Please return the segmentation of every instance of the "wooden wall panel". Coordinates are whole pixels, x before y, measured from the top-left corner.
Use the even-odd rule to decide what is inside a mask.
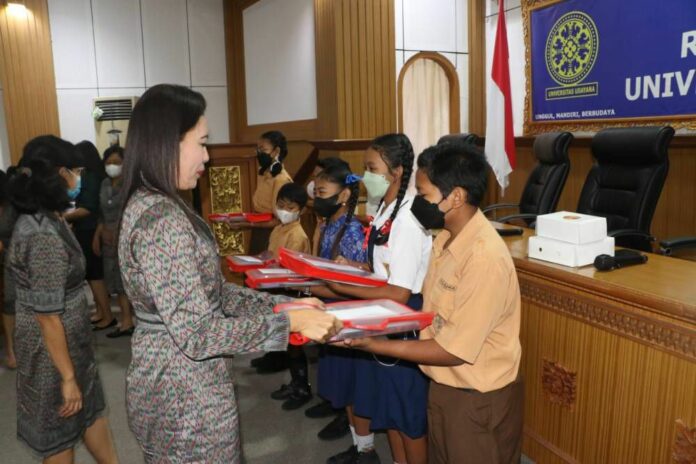
[[[336,103],[336,124],[334,134],[326,134],[331,138],[372,138],[380,134],[396,130],[396,85],[394,45],[394,7],[393,0],[316,0],[315,4],[318,12],[330,8],[333,13],[333,26],[326,26],[326,33],[331,34],[331,39],[335,45],[333,52],[335,61]],[[324,61],[328,57],[320,57],[318,61]]]
[[[59,124],[48,11],[46,0],[25,0],[26,12],[17,14],[5,6],[0,6],[0,79],[3,85],[5,113],[12,163],[19,161],[24,144],[33,137],[44,134],[52,134],[59,135]]]
[[[652,233],[659,240],[671,237],[696,234],[696,183],[692,180],[696,178],[696,137],[680,136],[674,138],[669,150],[670,170],[652,222]],[[593,162],[591,154],[589,138],[579,138],[572,142],[569,152],[571,168],[567,182],[558,205],[558,210],[575,211],[582,187]],[[510,177],[510,184],[502,197],[495,179],[489,183],[489,196],[492,202],[518,202],[527,179],[536,162],[532,148],[533,138],[516,138],[517,154],[517,167]]]

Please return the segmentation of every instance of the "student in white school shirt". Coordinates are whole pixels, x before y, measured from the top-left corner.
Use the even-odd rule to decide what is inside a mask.
[[[432,243],[431,237],[410,212],[413,196],[406,193],[413,168],[414,155],[410,140],[403,134],[388,134],[376,138],[365,152],[364,159],[366,171],[363,180],[370,198],[382,198],[367,239],[369,266],[372,271],[388,278],[388,286],[372,288],[330,283],[329,288],[338,295],[359,299],[388,298],[420,311],[422,304],[421,289],[428,267]],[[367,431],[387,429],[394,463],[418,464],[427,462],[427,401],[428,381],[415,364],[396,359],[375,357],[375,361],[364,363],[363,368],[356,368],[356,382],[355,401],[352,412],[356,426],[357,441],[363,449],[352,447],[326,461],[331,464],[355,462],[380,462],[376,455],[371,459],[365,459],[370,450],[365,448],[370,439],[365,436]],[[397,336],[418,338],[415,333]]]

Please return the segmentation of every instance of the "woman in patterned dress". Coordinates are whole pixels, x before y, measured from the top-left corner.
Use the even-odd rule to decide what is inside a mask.
[[[147,463],[238,463],[241,459],[238,417],[232,379],[226,356],[244,352],[283,350],[287,347],[289,331],[299,332],[315,340],[326,340],[340,328],[340,323],[332,316],[320,310],[322,303],[315,299],[297,300],[303,309],[274,315],[272,308],[287,298],[260,293],[224,282],[214,238],[208,225],[180,199],[176,191],[195,188],[208,157],[206,146],[208,134],[204,98],[198,93],[182,86],[159,85],[149,89],[135,106],[130,124],[124,167],[123,193],[126,204],[120,228],[118,249],[124,287],[131,301],[138,323],[132,339],[132,358],[127,375],[127,404],[130,426],[141,446]]]
[[[44,459],[44,463],[73,463],[73,448],[82,437],[88,449],[98,463],[116,463],[117,459],[104,413],[105,405],[104,396],[96,365],[87,301],[84,289],[85,275],[85,260],[79,244],[60,213],[69,206],[69,198],[75,198],[79,192],[80,165],[73,145],[54,136],[41,136],[27,143],[17,171],[10,181],[9,189],[10,199],[19,213],[6,259],[15,285],[17,380],[17,437]]]
[[[109,295],[116,294],[121,311],[121,321],[120,326],[106,336],[110,338],[133,335],[134,327],[131,305],[124,290],[119,267],[116,238],[123,208],[121,189],[122,180],[123,148],[117,145],[113,145],[105,150],[103,160],[107,177],[102,181],[99,197],[99,221],[93,238],[92,247],[94,254],[103,258],[104,280]]]

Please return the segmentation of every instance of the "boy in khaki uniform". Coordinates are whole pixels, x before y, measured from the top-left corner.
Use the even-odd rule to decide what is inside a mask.
[[[305,188],[295,183],[289,183],[282,186],[278,192],[274,213],[280,222],[272,231],[269,240],[269,245],[268,250],[272,252],[277,258],[279,248],[286,248],[295,251],[305,253],[311,253],[311,248],[309,239],[300,222],[300,215],[307,202],[308,198]]]
[[[412,212],[425,229],[443,229],[434,241],[428,273],[423,286],[424,310],[436,313],[432,325],[420,333],[420,340],[406,341],[373,338],[347,341],[347,345],[378,354],[391,356],[416,362],[431,380],[428,402],[429,460],[430,464],[449,463],[517,463],[521,459],[524,389],[519,374],[521,351],[519,339],[521,307],[519,286],[514,265],[506,245],[478,207],[485,191],[488,168],[484,155],[474,146],[450,142],[428,148],[419,156],[416,183],[419,194],[413,202]]]

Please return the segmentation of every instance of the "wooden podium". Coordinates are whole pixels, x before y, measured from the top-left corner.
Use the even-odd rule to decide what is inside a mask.
[[[533,232],[525,231],[525,235],[505,238],[513,257],[519,278],[522,297],[521,341],[523,350],[521,369],[526,382],[524,453],[538,463],[696,463],[696,262],[650,254],[647,264],[606,272],[596,271],[592,266],[574,269],[527,258],[527,239]]]

